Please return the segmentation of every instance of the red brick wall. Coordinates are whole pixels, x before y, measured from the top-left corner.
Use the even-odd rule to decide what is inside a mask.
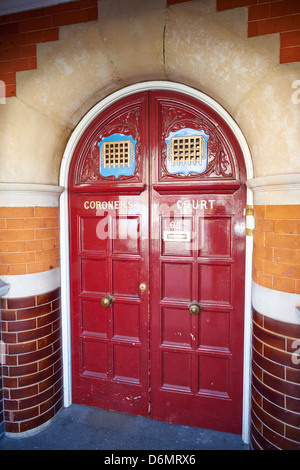
[[[81,0],[76,2],[3,16],[0,19],[0,80],[4,82],[7,97],[16,96],[16,72],[37,68],[36,44],[59,39],[59,26],[97,20],[98,16],[97,0]],[[300,61],[300,3],[296,0],[217,0],[217,11],[245,6],[249,6],[249,37],[256,36],[263,34],[280,33],[281,38],[280,53],[280,63]],[[187,2],[192,0],[167,0],[168,5]]]
[[[217,11],[248,6],[248,36],[252,37],[256,36],[276,33],[280,33],[280,63],[296,62],[300,61],[300,2],[297,0],[217,0]]]
[[[293,294],[300,294],[300,205],[258,205],[254,207],[255,219],[254,247],[253,252],[253,280],[258,284],[264,287]]]
[[[60,262],[59,257],[59,211],[58,207],[2,207],[0,210],[0,275],[10,275],[29,274],[47,271],[59,267]]]
[[[300,431],[299,427],[300,409],[300,375],[299,356],[297,352],[300,348],[300,326],[285,323],[271,319],[253,311],[253,339],[252,362],[252,401],[251,424],[251,447],[256,450],[300,450]]]
[[[96,20],[98,16],[97,0],[81,0],[75,2],[44,8],[12,14],[0,17],[0,79],[5,83],[6,93],[6,97],[16,96],[16,72],[28,70],[37,68],[36,47],[36,43],[51,41],[59,39],[59,26],[67,25]]]
[[[3,368],[3,387],[5,418],[5,432],[20,433],[37,427],[43,424],[53,417],[62,406],[63,395],[62,380],[61,327],[60,296],[60,288],[44,294],[24,298],[8,299],[1,299],[1,321],[2,339],[6,347],[6,359]]]
[[[280,63],[296,62],[300,61],[300,2],[297,0],[217,0],[217,11],[226,10],[241,7],[248,7],[248,36],[251,37],[268,34],[280,33]],[[186,2],[191,0],[167,0],[168,5]]]

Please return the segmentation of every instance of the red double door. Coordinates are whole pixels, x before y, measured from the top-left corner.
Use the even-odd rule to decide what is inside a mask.
[[[238,167],[239,149],[224,122],[209,109],[188,97],[157,91],[133,95],[108,108],[84,134],[75,152],[70,173],[70,260],[71,290],[73,402],[149,417],[153,419],[237,433],[241,433],[242,415],[243,339],[245,232],[244,226],[245,186],[242,181],[244,170]],[[200,174],[168,174],[166,162],[168,155],[166,140],[171,132],[189,128],[205,131],[209,138],[207,148],[201,158],[207,158],[208,168]],[[103,176],[100,171],[99,151],[101,139],[118,135],[134,138],[135,166],[133,175]],[[110,154],[110,168],[124,168],[119,160],[119,147]]]

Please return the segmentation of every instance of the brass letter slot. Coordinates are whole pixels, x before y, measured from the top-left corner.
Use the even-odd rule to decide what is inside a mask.
[[[175,242],[179,241],[190,242],[191,240],[191,232],[187,231],[164,231],[163,234],[163,240],[166,241],[175,241]]]

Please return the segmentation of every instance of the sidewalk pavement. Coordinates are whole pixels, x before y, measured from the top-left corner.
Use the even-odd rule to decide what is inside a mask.
[[[198,450],[248,450],[249,446],[243,443],[241,436],[222,432],[161,422],[138,416],[109,411],[76,404],[72,404],[69,408],[64,408],[45,429],[31,436],[20,438],[13,438],[6,436],[0,441],[0,450],[101,450],[122,451],[135,450],[152,451],[159,450],[163,451]]]

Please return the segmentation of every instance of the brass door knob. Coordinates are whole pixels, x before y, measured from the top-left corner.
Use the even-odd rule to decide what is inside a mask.
[[[101,303],[103,307],[107,307],[111,306],[115,299],[108,293],[106,296],[101,299]]]
[[[139,286],[139,288],[142,292],[146,290],[147,289],[147,285],[145,283],[141,283]]]
[[[196,301],[194,300],[189,306],[189,310],[190,314],[194,315],[198,315],[200,312],[201,308],[200,304]]]

